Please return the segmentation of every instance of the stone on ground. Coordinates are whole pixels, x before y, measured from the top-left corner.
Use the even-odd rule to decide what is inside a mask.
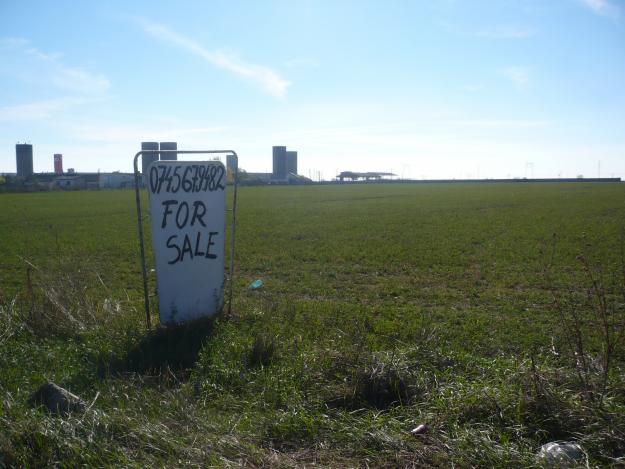
[[[30,402],[34,405],[42,405],[47,408],[50,412],[60,414],[58,413],[80,412],[84,411],[86,407],[85,402],[78,396],[59,386],[51,382],[49,382],[42,385],[31,397]]]

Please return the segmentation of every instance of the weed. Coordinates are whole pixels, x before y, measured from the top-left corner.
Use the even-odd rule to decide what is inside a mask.
[[[378,409],[385,409],[393,405],[400,405],[403,403],[407,403],[412,393],[410,387],[408,368],[399,363],[394,356],[380,358],[374,354],[367,362],[363,368],[356,374],[355,395],[362,401]]]
[[[22,315],[23,323],[39,336],[52,336],[56,335],[75,336],[96,326],[116,319],[121,310],[119,301],[107,296],[102,299],[101,292],[96,292],[96,288],[107,290],[99,274],[88,262],[77,268],[72,259],[66,258],[50,262],[44,267],[40,267],[25,259],[26,271],[26,285],[21,300],[21,311],[28,310],[27,314]]]
[[[609,392],[610,379],[614,375],[612,368],[617,357],[625,357],[625,258],[623,254],[623,241],[621,237],[621,268],[610,276],[611,284],[606,281],[606,266],[590,263],[588,252],[577,257],[583,268],[584,279],[583,288],[569,288],[566,295],[559,294],[560,289],[554,287],[549,264],[546,270],[546,279],[554,293],[553,297],[554,307],[558,314],[569,359],[573,363],[585,398],[594,401],[601,409],[605,395]],[[555,254],[556,240],[554,235],[552,253],[552,259]]]
[[[250,367],[263,366],[269,366],[273,361],[276,349],[276,341],[275,337],[272,337],[265,334],[260,334],[255,337],[248,359],[248,363]]]

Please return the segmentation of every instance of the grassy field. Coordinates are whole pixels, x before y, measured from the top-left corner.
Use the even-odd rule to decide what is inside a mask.
[[[133,192],[128,191],[19,194],[0,195],[0,466],[245,466],[532,467],[541,444],[555,440],[576,440],[586,449],[591,467],[625,465],[625,346],[622,335],[625,304],[622,254],[625,207],[625,184],[528,184],[346,185],[294,187],[245,187],[240,190],[233,314],[187,328],[145,331]],[[28,404],[29,395],[48,379],[82,396],[91,406],[86,413],[56,416]],[[420,423],[429,425],[428,433],[416,437],[409,432]],[[253,292],[246,285],[260,277],[265,286]]]

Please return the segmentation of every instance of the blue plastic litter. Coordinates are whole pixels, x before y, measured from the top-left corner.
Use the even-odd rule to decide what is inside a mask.
[[[260,279],[258,279],[254,281],[249,285],[249,289],[254,290],[255,290],[263,286],[263,281]]]

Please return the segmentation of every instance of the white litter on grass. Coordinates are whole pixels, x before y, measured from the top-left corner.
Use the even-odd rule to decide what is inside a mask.
[[[411,434],[414,435],[420,435],[424,434],[428,432],[429,428],[427,424],[420,424],[411,431]]]
[[[543,463],[548,467],[558,468],[559,467],[566,467],[587,463],[587,457],[583,449],[579,444],[572,442],[551,442],[542,446],[537,456],[538,460]]]

